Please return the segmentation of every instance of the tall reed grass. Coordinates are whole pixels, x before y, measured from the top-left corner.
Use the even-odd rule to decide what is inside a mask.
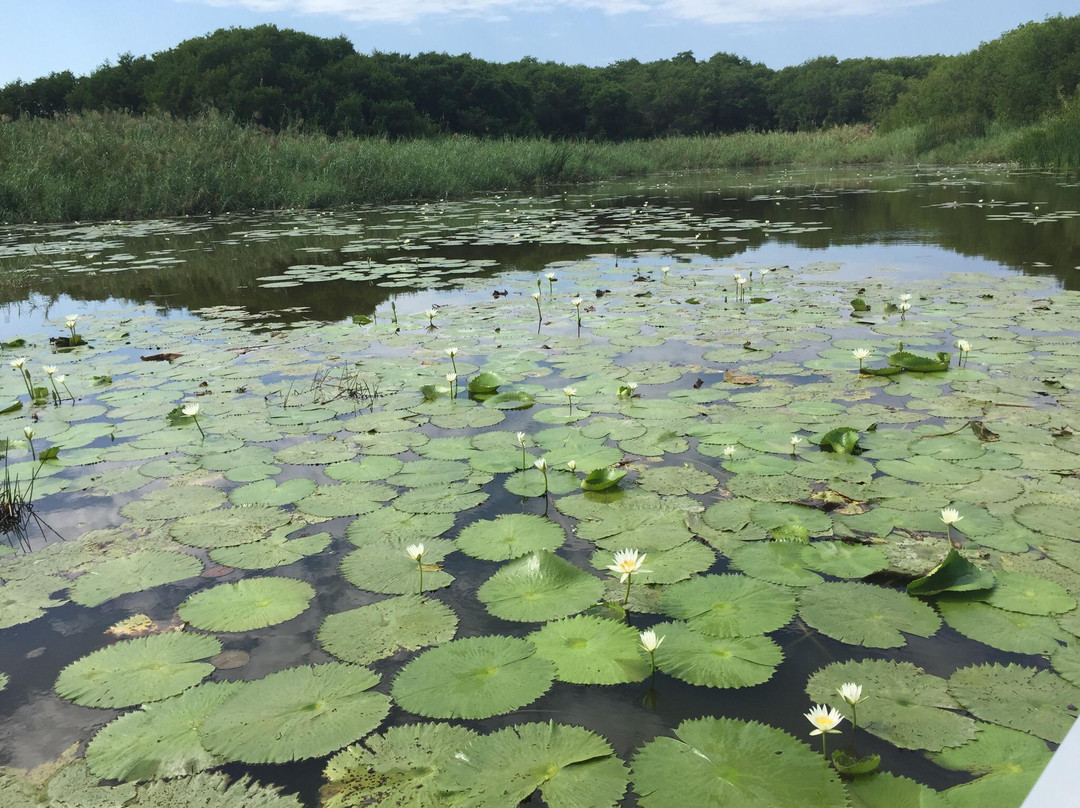
[[[272,133],[241,125],[217,114],[189,121],[161,116],[136,117],[115,113],[0,122],[0,221],[61,221],[148,217],[257,209],[314,208],[415,199],[449,198],[499,190],[526,190],[541,186],[667,171],[699,170],[787,164],[823,165],[914,162],[920,158],[915,128],[877,134],[867,127],[846,127],[811,133],[747,133],[710,137],[685,137],[621,143],[559,142],[537,139],[484,140],[460,136],[393,142],[375,139],[336,138],[297,131]],[[955,160],[976,152],[971,144]]]

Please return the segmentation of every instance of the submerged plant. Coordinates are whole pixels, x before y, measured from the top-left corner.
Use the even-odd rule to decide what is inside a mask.
[[[826,738],[827,734],[839,734],[840,730],[835,729],[837,725],[842,722],[843,716],[837,709],[818,704],[813,706],[809,712],[803,715],[816,727],[810,732],[810,736],[821,735],[822,739],[822,753],[828,760]]]
[[[406,554],[418,564],[419,586],[419,593],[422,598],[423,595],[423,563],[422,559],[425,551],[424,543],[417,543],[406,547]]]
[[[614,553],[614,564],[608,566],[607,569],[621,575],[619,583],[627,583],[622,605],[626,605],[628,601],[633,574],[649,572],[649,570],[641,569],[647,554],[639,554],[637,550],[625,549]]]
[[[192,418],[204,439],[206,435],[198,421],[198,414],[200,410],[200,405],[197,403],[190,403],[184,405],[181,411],[184,416]]]

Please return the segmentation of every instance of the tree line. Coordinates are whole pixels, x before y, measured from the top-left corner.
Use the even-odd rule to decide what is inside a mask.
[[[336,135],[406,138],[453,134],[616,140],[760,130],[813,130],[837,125],[866,124],[887,128],[937,121],[941,132],[980,135],[992,124],[1022,125],[1056,113],[1076,97],[1080,78],[1080,16],[1058,16],[1020,26],[964,55],[849,59],[822,57],[778,71],[725,52],[700,60],[689,51],[661,61],[624,60],[602,68],[525,59],[497,64],[466,55],[358,53],[346,37],[324,38],[270,25],[219,30],[146,58],[125,54],[85,76],[60,71],[29,82],[15,81],[0,89],[0,115],[9,119],[114,110],[191,118],[214,111],[272,130],[294,127]]]

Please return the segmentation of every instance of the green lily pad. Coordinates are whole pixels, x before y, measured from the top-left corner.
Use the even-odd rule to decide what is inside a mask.
[[[535,647],[526,640],[504,636],[483,636],[456,640],[428,650],[406,665],[393,683],[392,693],[395,702],[405,710],[430,718],[485,718],[514,711],[537,699],[550,688],[555,672],[554,664],[535,655]]]
[[[978,568],[965,559],[955,548],[951,548],[945,558],[926,575],[908,583],[907,590],[910,595],[931,596],[946,592],[962,592],[986,590],[995,587],[994,573]]]
[[[808,625],[826,635],[845,643],[880,648],[900,647],[906,644],[905,633],[929,638],[939,629],[941,621],[932,608],[895,590],[860,583],[842,582],[826,582],[803,590],[799,596],[799,613]]]
[[[963,707],[978,718],[992,723],[1026,732],[1057,743],[1061,742],[1077,717],[1077,706],[1080,702],[1080,689],[1048,671],[1012,665],[985,664],[959,669],[949,679],[949,691]]]
[[[109,559],[87,571],[72,584],[69,594],[72,601],[90,607],[97,606],[121,595],[148,590],[154,587],[186,579],[198,575],[203,569],[203,563],[192,556],[183,553],[161,550],[141,550],[126,556]]]
[[[660,600],[661,611],[668,616],[685,621],[689,627],[703,634],[724,637],[749,636],[771,632],[787,624],[796,612],[795,596],[787,589],[740,575],[706,575],[676,584],[666,589]]]
[[[453,756],[435,782],[443,790],[452,795],[455,804],[475,806],[516,806],[538,790],[548,808],[615,808],[626,789],[626,769],[605,740],[584,728],[547,722],[520,724],[502,729],[477,739],[460,753]]]
[[[177,609],[181,619],[195,627],[209,631],[239,632],[263,628],[290,620],[305,611],[315,594],[314,588],[308,583],[290,578],[264,577],[243,579],[234,583],[221,584],[189,596]]]
[[[529,622],[541,622],[565,617],[584,610],[595,603],[603,593],[603,584],[601,580],[548,551],[538,551],[511,561],[504,565],[476,591],[477,596],[491,614],[506,620]]]
[[[410,594],[419,591],[420,582],[418,564],[406,553],[406,542],[380,539],[370,541],[346,556],[341,565],[342,575],[355,586],[368,591],[389,594]],[[440,561],[455,548],[451,542],[441,539],[423,541],[425,549],[424,557],[423,591],[427,592],[448,586],[454,580],[452,576],[442,570]]]
[[[530,514],[502,514],[495,519],[475,522],[464,528],[458,536],[457,545],[461,551],[473,557],[485,560],[498,561],[513,559],[532,552],[543,550],[554,551],[565,542],[566,537],[561,527],[547,518]]]
[[[124,707],[164,699],[177,694],[196,684],[213,671],[213,665],[197,661],[221,652],[221,643],[213,637],[184,633],[167,633],[123,641],[94,652],[77,660],[62,670],[56,682],[56,690],[59,695],[83,706],[110,707]]]
[[[859,727],[902,748],[935,751],[964,744],[975,737],[976,726],[973,720],[956,712],[961,705],[949,693],[946,681],[926,673],[911,663],[869,659],[861,661],[835,662],[811,675],[806,690],[812,701],[833,706],[850,721],[852,708],[836,694],[839,687],[846,682],[859,682],[866,694],[873,695],[859,709]]]
[[[253,763],[278,763],[324,756],[354,741],[375,729],[389,712],[390,700],[384,695],[369,690],[379,682],[379,676],[362,667],[340,663],[284,669],[252,682],[246,682],[204,721],[201,732],[204,745],[210,752],[225,759]]]
[[[657,668],[675,677],[692,684],[718,688],[740,688],[754,686],[769,680],[784,657],[779,645],[765,636],[723,637],[706,635],[680,623],[665,623],[654,628],[657,635],[663,635],[667,638],[654,654]]]
[[[468,728],[442,723],[426,723],[392,727],[384,733],[369,736],[364,743],[349,746],[330,759],[323,774],[327,782],[323,794],[322,808],[393,808],[411,803],[420,806],[435,806],[447,796],[436,784],[438,776],[452,759],[479,736]]]
[[[1051,617],[1030,615],[998,609],[983,603],[960,599],[956,600],[942,599],[937,603],[941,614],[950,627],[970,638],[996,648],[1017,653],[1036,654],[1047,654],[1059,647],[1060,642],[1067,642],[1068,636]]]
[[[729,718],[706,717],[685,720],[674,729],[674,737],[659,737],[647,743],[637,754],[633,762],[634,787],[643,808],[666,808],[674,804],[713,808],[736,806],[751,808],[797,805],[807,808],[831,808],[847,804],[847,795],[839,779],[808,746],[780,730],[758,723]],[[785,762],[781,768],[775,764],[779,755]]]
[[[405,595],[329,616],[324,621],[318,632],[318,642],[330,653],[346,662],[363,665],[388,657],[402,651],[415,651],[426,646],[439,644],[451,640],[457,631],[458,618],[449,607],[439,601],[431,599],[422,600],[416,595]]]
[[[619,484],[626,475],[626,471],[621,469],[603,468],[590,471],[580,483],[580,487],[584,490],[589,491],[602,491],[610,489]]]
[[[556,679],[578,684],[607,685],[640,681],[649,676],[651,669],[642,652],[637,631],[627,625],[598,617],[580,615],[549,623],[526,637],[534,644],[538,656],[551,660],[556,666]]]

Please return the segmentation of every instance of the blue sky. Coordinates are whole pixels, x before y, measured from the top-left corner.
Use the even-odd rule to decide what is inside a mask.
[[[18,78],[29,80],[56,70],[70,69],[81,75],[125,51],[140,55],[167,49],[180,41],[224,27],[271,23],[323,36],[346,35],[359,51],[470,53],[487,60],[510,61],[524,57],[601,66],[623,59],[656,60],[690,49],[701,59],[723,50],[778,68],[825,54],[843,58],[965,52],[1017,25],[1058,13],[1077,13],[1075,1],[1059,0],[0,0],[0,86]]]

